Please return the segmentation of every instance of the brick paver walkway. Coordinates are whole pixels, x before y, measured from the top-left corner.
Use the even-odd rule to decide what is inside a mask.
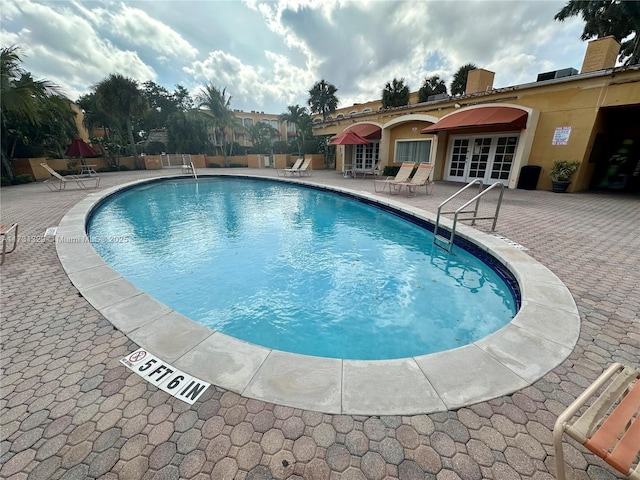
[[[33,479],[154,479],[201,478],[250,480],[277,479],[480,479],[555,478],[551,430],[558,414],[613,360],[640,367],[640,198],[600,193],[560,194],[538,191],[507,191],[496,233],[528,247],[528,253],[558,274],[573,294],[582,318],[581,334],[575,349],[565,362],[533,385],[513,394],[451,412],[426,415],[377,417],[332,415],[299,410],[245,398],[212,386],[192,407],[167,395],[124,368],[118,360],[138,347],[117,331],[78,294],[61,267],[53,244],[38,238],[87,192],[74,189],[53,194],[40,183],[1,189],[2,222],[19,222],[21,242],[1,268],[1,425],[0,478]],[[565,442],[569,479],[617,478],[601,461],[574,444]],[[311,181],[373,191],[371,180],[344,179],[334,172],[316,172]],[[458,187],[439,183],[432,196],[402,200],[431,211]],[[102,174],[101,189],[159,173],[149,172]]]

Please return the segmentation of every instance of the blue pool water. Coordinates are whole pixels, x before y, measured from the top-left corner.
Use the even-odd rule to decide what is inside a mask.
[[[464,345],[492,333],[510,321],[516,313],[516,303],[510,289],[496,271],[466,251],[456,246],[453,256],[433,245],[431,231],[390,213],[348,197],[320,190],[279,182],[226,177],[214,179],[162,181],[133,188],[107,199],[92,213],[87,232],[94,239],[121,239],[92,245],[113,268],[139,288],[188,317],[221,332],[252,343],[289,352],[345,359],[392,359],[432,353]]]

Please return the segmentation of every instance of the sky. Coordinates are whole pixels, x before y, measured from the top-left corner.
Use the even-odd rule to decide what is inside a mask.
[[[140,0],[136,1],[86,0],[66,1],[2,0],[0,7],[0,46],[19,46],[24,68],[37,79],[47,79],[60,86],[64,94],[74,101],[111,73],[118,73],[142,83],[151,80],[172,92],[179,83],[195,96],[204,85],[212,84],[231,95],[231,109],[283,114],[289,105],[306,106],[311,87],[322,78],[338,88],[339,108],[379,99],[386,82],[402,78],[412,91],[417,91],[428,76],[439,75],[450,88],[452,77],[461,66],[468,63],[495,72],[494,88],[534,82],[538,73],[572,67],[580,70],[587,44],[579,39],[584,23],[575,17],[560,23],[552,18],[567,1],[545,0],[492,1],[484,0],[415,0],[410,2],[391,0],[199,0]]]

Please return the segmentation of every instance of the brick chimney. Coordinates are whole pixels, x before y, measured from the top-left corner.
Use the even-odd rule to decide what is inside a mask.
[[[588,43],[582,67],[580,73],[586,73],[615,67],[616,60],[620,50],[620,43],[612,36],[608,36],[593,40]]]
[[[493,84],[495,73],[484,69],[476,69],[468,72],[467,81],[466,83],[465,94],[469,94],[481,92],[484,92],[493,88]]]

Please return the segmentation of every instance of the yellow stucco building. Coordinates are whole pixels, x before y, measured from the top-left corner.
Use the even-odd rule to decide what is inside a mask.
[[[494,73],[481,69],[469,72],[465,95],[455,97],[437,96],[431,101],[382,110],[380,100],[338,109],[326,122],[315,118],[314,135],[335,135],[350,129],[370,140],[368,145],[341,145],[336,147],[336,169],[341,170],[345,164],[353,165],[355,171],[369,169],[379,160],[382,165],[397,165],[404,161],[434,163],[435,180],[466,182],[479,178],[486,183],[502,182],[510,188],[551,189],[551,181],[547,174],[555,160],[576,160],[581,162],[568,191],[596,189],[615,191],[640,192],[640,65],[614,67],[620,46],[611,36],[589,42],[581,71],[569,69],[541,73],[535,82],[503,88],[493,88]],[[417,93],[412,93],[410,102],[416,102]]]

